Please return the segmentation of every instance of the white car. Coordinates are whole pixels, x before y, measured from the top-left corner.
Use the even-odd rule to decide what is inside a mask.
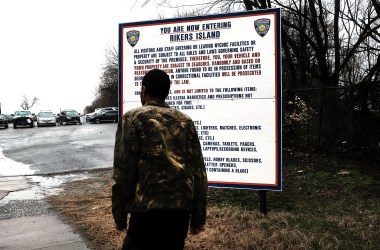
[[[37,115],[37,127],[46,126],[56,126],[56,117],[55,117],[53,112],[48,110],[44,111],[40,111]]]

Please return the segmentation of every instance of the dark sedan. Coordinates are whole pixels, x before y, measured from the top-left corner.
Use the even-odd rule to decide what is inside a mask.
[[[66,124],[82,124],[80,120],[80,115],[77,111],[70,109],[66,109],[68,110],[64,110],[57,114],[57,123],[61,124],[59,125]]]
[[[7,128],[8,128],[8,120],[6,116],[2,114],[0,114],[0,127]]]
[[[5,114],[6,117],[8,121],[8,123],[13,123],[14,115],[12,114],[13,115]]]
[[[34,126],[33,117],[35,116],[28,110],[23,110],[21,111],[16,111],[14,115],[13,124],[13,128],[15,129],[19,126],[25,126],[33,128]]]
[[[102,110],[95,112],[95,114],[90,117],[89,118],[89,122],[95,123],[106,122],[117,122],[118,120],[118,111],[116,110]]]

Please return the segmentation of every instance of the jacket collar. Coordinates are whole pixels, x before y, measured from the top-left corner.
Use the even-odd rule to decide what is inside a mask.
[[[149,105],[154,106],[167,107],[167,108],[171,107],[164,101],[160,101],[156,100],[158,101],[152,101],[145,103],[144,107],[145,106]]]

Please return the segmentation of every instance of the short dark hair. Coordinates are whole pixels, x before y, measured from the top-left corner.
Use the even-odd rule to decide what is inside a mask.
[[[145,92],[154,98],[158,98],[164,100],[168,96],[170,88],[170,83],[171,85],[170,79],[168,75],[165,71],[158,69],[152,69],[146,73],[142,80],[142,84],[145,88]]]

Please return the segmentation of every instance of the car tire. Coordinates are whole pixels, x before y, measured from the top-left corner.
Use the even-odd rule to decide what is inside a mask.
[[[5,125],[5,128],[8,128],[8,125]]]

